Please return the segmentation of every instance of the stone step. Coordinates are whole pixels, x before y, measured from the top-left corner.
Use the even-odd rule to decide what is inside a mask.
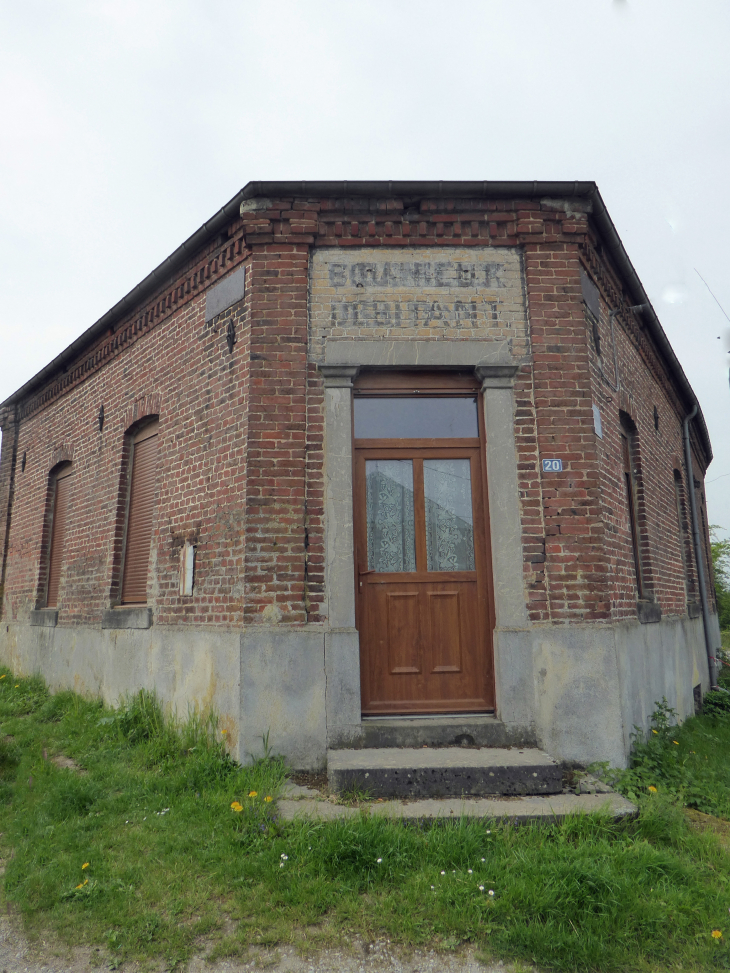
[[[284,820],[303,818],[326,821],[360,817],[363,813],[414,822],[457,820],[464,817],[516,823],[539,822],[554,823],[571,815],[601,812],[617,819],[636,814],[637,807],[617,793],[612,792],[605,794],[581,794],[565,793],[543,796],[528,796],[498,799],[488,797],[425,799],[409,801],[390,800],[346,806],[327,799],[296,795],[278,801],[278,811]]]
[[[349,742],[336,749],[370,749],[374,748],[440,746],[501,747],[530,747],[535,745],[535,740],[525,728],[507,726],[492,715],[454,716],[446,716],[378,718],[365,718],[362,722],[357,742]]]
[[[330,791],[336,794],[359,791],[373,798],[434,798],[497,795],[539,795],[556,794],[562,792],[562,769],[554,760],[542,751],[531,748],[517,749],[448,747],[378,748],[355,750],[328,750],[328,777]]]

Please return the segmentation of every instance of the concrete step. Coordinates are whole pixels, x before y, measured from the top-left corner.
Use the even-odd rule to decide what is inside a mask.
[[[492,715],[454,716],[446,716],[378,718],[366,718],[362,721],[360,735],[357,742],[344,745],[337,749],[365,749],[399,747],[448,746],[491,747],[529,747],[535,745],[535,740],[526,729],[509,727]]]
[[[560,766],[544,752],[533,748],[517,749],[448,747],[378,748],[358,750],[328,750],[328,777],[330,791],[336,794],[358,790],[374,798],[434,798],[497,795],[539,795],[556,794],[562,792],[562,771]]]
[[[278,811],[284,820],[303,818],[325,821],[359,817],[364,813],[412,822],[457,820],[463,817],[515,823],[537,822],[554,823],[574,814],[606,813],[616,819],[635,814],[637,807],[617,793],[612,792],[607,794],[580,794],[566,793],[544,796],[528,796],[508,798],[432,798],[412,801],[390,800],[347,806],[320,797],[316,799],[306,796],[285,798],[278,801]]]

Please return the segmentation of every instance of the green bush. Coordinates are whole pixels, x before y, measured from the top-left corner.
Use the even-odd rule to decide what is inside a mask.
[[[721,689],[710,691],[706,694],[703,701],[703,712],[707,717],[724,718],[730,717],[730,692]]]

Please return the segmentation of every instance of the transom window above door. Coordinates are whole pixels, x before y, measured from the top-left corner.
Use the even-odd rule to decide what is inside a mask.
[[[354,431],[356,439],[383,439],[387,438],[410,439],[434,439],[477,438],[479,434],[476,397],[439,397],[426,395],[408,396],[400,395],[384,397],[356,397],[354,401]]]

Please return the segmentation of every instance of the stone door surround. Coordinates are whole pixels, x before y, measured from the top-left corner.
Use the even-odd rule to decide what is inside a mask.
[[[512,358],[506,341],[383,340],[344,340],[329,338],[325,345],[325,362],[318,365],[325,385],[325,483],[326,577],[328,628],[325,645],[328,745],[341,745],[358,740],[361,724],[359,640],[355,620],[352,454],[352,384],[360,369],[473,369],[481,382],[486,433],[488,501],[490,509],[496,628],[525,628],[528,624],[523,592],[520,513],[514,433],[513,381],[522,361]],[[498,715],[500,711],[500,668],[507,662],[498,658],[498,639],[495,643],[495,667]]]

